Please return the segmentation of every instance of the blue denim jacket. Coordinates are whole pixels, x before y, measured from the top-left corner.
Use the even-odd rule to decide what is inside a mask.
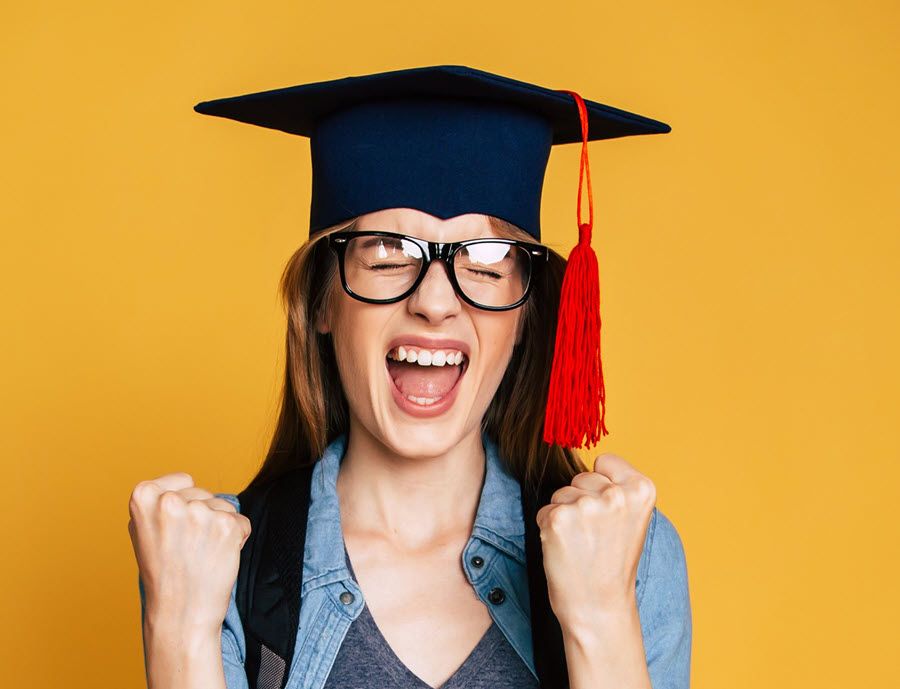
[[[338,436],[327,448],[313,469],[301,592],[302,606],[295,649],[286,689],[322,689],[349,626],[364,606],[363,594],[346,567],[336,485],[339,467],[346,448],[346,435]],[[517,653],[536,677],[533,655],[524,540],[525,534],[519,482],[504,467],[496,444],[485,434],[481,435],[486,457],[485,476],[472,533],[461,554],[461,563],[467,579]],[[654,506],[638,567],[636,595],[649,674],[654,689],[689,689],[692,625],[685,556],[679,535],[667,517]],[[244,667],[246,649],[243,629],[235,601],[236,585],[222,626],[222,653],[227,689],[249,689]],[[499,604],[491,603],[487,594],[496,587],[507,593]],[[240,509],[236,494],[215,493],[220,496]],[[139,586],[143,619],[144,591],[139,578]]]

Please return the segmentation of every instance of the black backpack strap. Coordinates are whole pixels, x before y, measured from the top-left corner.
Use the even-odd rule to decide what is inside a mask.
[[[241,511],[251,522],[252,531],[241,552],[236,594],[236,602],[242,623],[246,642],[245,669],[250,689],[284,689],[290,669],[298,628],[301,599],[302,571],[312,471],[312,466],[296,469],[264,485],[246,489],[238,494]]]
[[[523,488],[522,493],[523,516],[525,529],[525,540],[526,560],[531,616],[531,627],[535,667],[541,687],[545,689],[567,689],[569,685],[568,672],[561,626],[550,605],[547,579],[543,564],[543,558],[539,527],[536,522],[537,511],[551,500],[553,492],[564,484],[556,485],[546,480],[538,489],[537,496]]]

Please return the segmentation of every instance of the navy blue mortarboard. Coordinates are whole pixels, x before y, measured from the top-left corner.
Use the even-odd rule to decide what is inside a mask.
[[[561,299],[545,425],[544,441],[572,447],[580,446],[584,434],[591,445],[604,433],[605,397],[599,351],[599,283],[596,257],[590,245],[593,216],[586,142],[642,134],[667,133],[672,129],[663,122],[580,97],[575,91],[547,88],[465,66],[445,65],[422,67],[334,79],[201,102],[193,107],[198,112],[309,137],[312,163],[310,234],[366,213],[387,208],[412,207],[443,219],[467,213],[482,213],[509,221],[540,241],[540,212],[543,178],[552,145],[582,142],[577,214],[580,240],[569,256]],[[590,207],[590,221],[581,223],[581,187],[586,174]]]
[[[444,219],[464,213],[483,213],[507,220],[539,240],[541,191],[551,145],[582,142],[581,130],[572,97],[561,92],[468,67],[449,65],[413,68],[311,83],[197,103],[195,111],[309,137],[312,162],[312,188],[310,234],[351,217],[390,207],[412,207]],[[585,99],[591,140],[671,131],[665,123]]]

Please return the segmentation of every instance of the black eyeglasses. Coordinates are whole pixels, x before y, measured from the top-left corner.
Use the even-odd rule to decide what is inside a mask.
[[[368,303],[393,303],[408,297],[417,289],[433,260],[443,260],[451,283],[457,295],[470,305],[484,310],[501,311],[518,307],[527,300],[535,277],[548,259],[548,248],[541,244],[502,238],[482,238],[446,243],[436,243],[397,233],[384,231],[340,231],[327,235],[329,247],[337,253],[343,289],[353,298]]]

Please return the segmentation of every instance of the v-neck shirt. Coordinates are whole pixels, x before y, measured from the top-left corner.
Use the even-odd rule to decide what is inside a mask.
[[[390,646],[372,616],[366,603],[350,626],[341,644],[323,689],[434,689],[405,665]],[[438,689],[538,689],[538,682],[511,645],[494,620],[462,663]],[[348,569],[355,582],[356,578],[345,546],[344,551]]]

